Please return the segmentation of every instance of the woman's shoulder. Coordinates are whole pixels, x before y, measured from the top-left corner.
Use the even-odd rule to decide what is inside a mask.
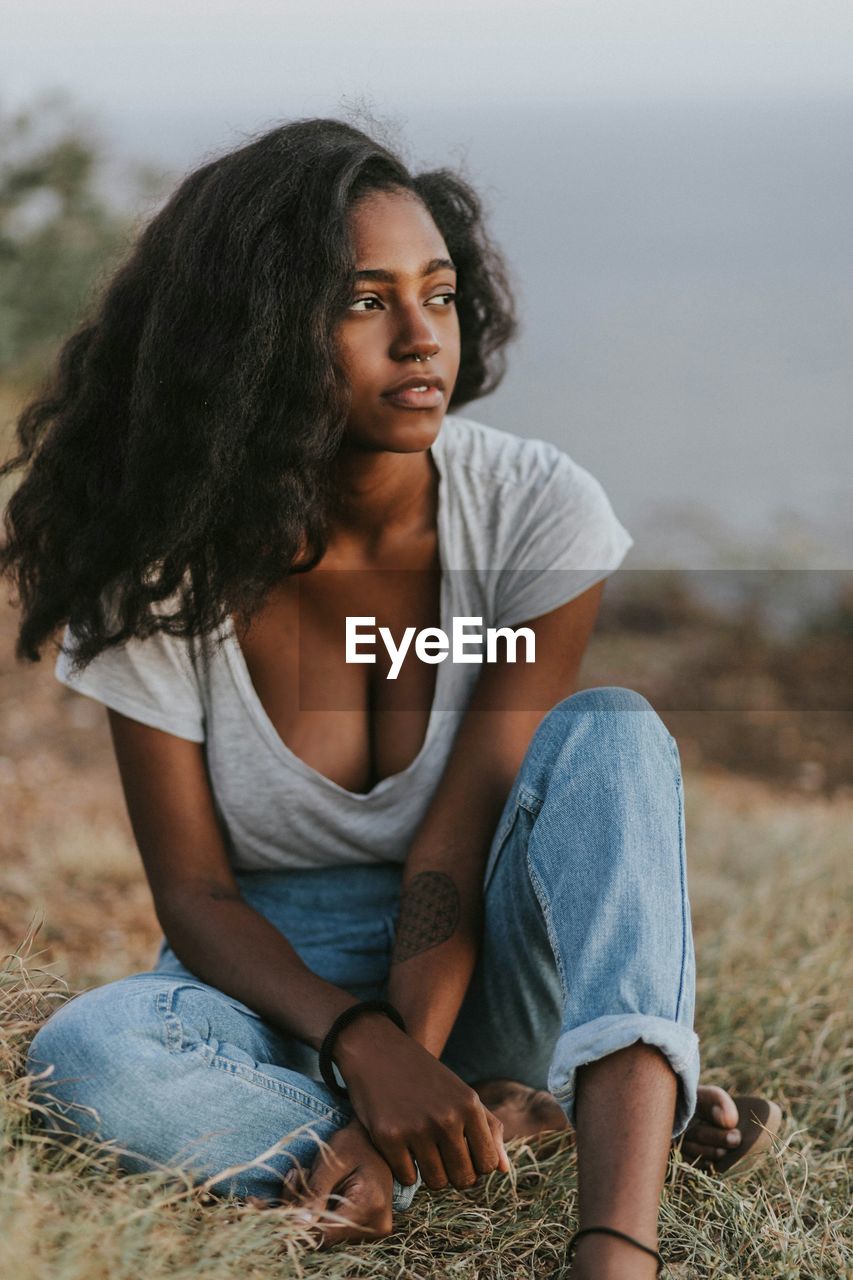
[[[529,488],[530,484],[544,483],[556,469],[577,466],[566,452],[551,442],[538,438],[524,437],[465,416],[447,414],[437,441],[449,466],[457,476],[464,471],[488,486],[515,486]]]
[[[199,742],[204,740],[203,713],[195,642],[158,629],[144,638],[136,637],[106,648],[81,670],[75,661],[78,639],[70,622],[65,628],[53,673],[60,684],[153,727]],[[180,601],[177,590],[173,595],[150,605],[151,614],[169,618]],[[103,597],[105,615],[114,624],[118,621],[111,597],[106,592]]]
[[[574,569],[615,568],[633,544],[633,538],[618,519],[600,481],[556,444],[537,438],[527,438],[455,414],[443,424],[446,434],[439,462],[448,481],[451,527],[468,532],[463,541],[478,562],[493,567],[558,567]]]
[[[529,438],[468,418],[455,415],[444,423],[443,453],[439,459],[457,504],[490,513],[490,519],[503,527],[516,528],[519,520],[526,524],[545,507],[560,507],[564,521],[584,523],[612,515],[608,497],[600,481],[568,453],[553,443],[537,437]]]

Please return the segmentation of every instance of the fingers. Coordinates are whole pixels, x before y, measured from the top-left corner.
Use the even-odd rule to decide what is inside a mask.
[[[498,1171],[508,1173],[511,1167],[503,1141],[503,1127],[500,1119],[485,1107],[476,1091],[457,1081],[450,1096],[438,1104],[427,1107],[420,1116],[403,1115],[403,1120],[371,1126],[363,1121],[372,1142],[402,1186],[413,1186],[419,1175],[428,1189],[439,1190],[450,1184],[459,1190],[474,1186],[479,1176]]]
[[[503,1126],[499,1119],[476,1098],[476,1105],[472,1105],[472,1110],[465,1128],[465,1135],[470,1149],[472,1162],[477,1174],[488,1174],[499,1168],[508,1172],[509,1166],[503,1142]]]
[[[298,1210],[295,1216],[300,1226],[306,1229],[313,1249],[319,1249],[325,1247],[329,1233],[333,1225],[327,1221],[328,1210],[336,1210],[341,1198],[332,1193],[332,1186],[327,1186],[324,1179],[308,1179],[301,1196],[297,1196]]]
[[[450,1180],[444,1159],[443,1153],[435,1139],[424,1137],[413,1150],[423,1184],[430,1190],[440,1190],[448,1186]]]
[[[391,1169],[393,1174],[403,1186],[413,1186],[417,1181],[417,1172],[410,1152],[402,1140],[402,1136],[395,1131],[371,1133],[372,1141]]]
[[[510,1165],[503,1139],[503,1124],[495,1114],[485,1108],[485,1117],[490,1131],[491,1139],[498,1157],[496,1168],[500,1171],[505,1173],[510,1171]]]
[[[303,1229],[312,1248],[321,1249],[342,1241],[355,1242],[372,1240],[389,1233],[392,1228],[392,1173],[360,1126],[347,1126],[333,1136],[330,1143],[321,1147],[309,1170],[297,1165],[283,1177],[282,1202],[294,1206],[293,1218]]]
[[[392,1228],[391,1212],[380,1205],[356,1206],[349,1198],[333,1193],[324,1205],[301,1208],[296,1218],[307,1230],[312,1249],[322,1250],[344,1241],[354,1243],[373,1239],[389,1234]]]
[[[284,1203],[290,1203],[303,1197],[308,1191],[308,1175],[311,1169],[307,1170],[297,1163],[283,1176],[282,1183],[281,1198]]]
[[[319,1151],[309,1172],[301,1175],[304,1186],[304,1200],[307,1207],[320,1203],[324,1206],[333,1189],[345,1171],[345,1167],[332,1149],[328,1147]]]
[[[450,1184],[457,1189],[467,1189],[475,1185],[480,1175],[496,1171],[509,1172],[510,1167],[503,1141],[503,1126],[500,1120],[478,1103],[463,1131],[448,1122],[444,1129],[437,1131],[435,1139],[422,1142],[414,1151],[422,1179],[429,1189],[438,1190]]]
[[[479,1176],[473,1162],[472,1155],[465,1138],[465,1134],[461,1131],[456,1134],[444,1133],[439,1140],[439,1148],[448,1179],[453,1187],[459,1190],[469,1189],[475,1185]]]
[[[463,1132],[452,1133],[445,1131],[439,1133],[435,1139],[423,1141],[414,1151],[423,1184],[431,1190],[440,1190],[450,1185],[459,1190],[467,1189],[475,1185],[479,1175],[473,1164],[471,1154]]]
[[[344,1172],[344,1167],[332,1150],[327,1148],[319,1151],[309,1172],[299,1167],[290,1170],[284,1180],[284,1185],[292,1200],[299,1204],[297,1222],[311,1228],[317,1227],[317,1221],[325,1211],[330,1195]],[[322,1245],[322,1230],[318,1229],[313,1233],[315,1247]]]
[[[375,1239],[388,1234],[392,1229],[392,1211],[389,1197],[384,1194],[381,1185],[358,1174],[344,1177],[328,1188],[325,1178],[309,1179],[310,1191],[301,1204],[298,1220],[308,1228],[314,1248],[325,1249],[342,1242],[353,1243]]]
[[[321,1248],[329,1248],[343,1242],[355,1243],[387,1236],[392,1231],[393,1217],[390,1204],[377,1187],[361,1184],[351,1189],[348,1195],[331,1195],[324,1218],[319,1224],[321,1235]]]

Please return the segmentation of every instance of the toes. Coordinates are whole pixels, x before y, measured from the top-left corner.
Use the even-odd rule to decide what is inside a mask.
[[[703,1120],[712,1122],[721,1128],[727,1129],[735,1127],[738,1123],[738,1111],[733,1099],[728,1092],[717,1086],[699,1086],[697,1093],[697,1113]]]
[[[713,1145],[685,1142],[682,1151],[682,1155],[687,1162],[700,1167],[711,1166],[716,1162],[720,1160],[727,1154],[725,1149]]]
[[[569,1128],[569,1123],[562,1108],[555,1098],[547,1091],[541,1090],[534,1093],[530,1101],[530,1111],[534,1122],[544,1130],[556,1130],[561,1131]]]
[[[520,1110],[526,1106],[529,1099],[535,1093],[532,1089],[518,1082],[506,1079],[480,1081],[473,1086],[485,1106],[492,1110],[501,1107],[512,1106]]]
[[[724,1129],[714,1126],[700,1123],[690,1127],[688,1140],[692,1143],[706,1146],[721,1147],[731,1149],[740,1145],[742,1138],[739,1129]]]

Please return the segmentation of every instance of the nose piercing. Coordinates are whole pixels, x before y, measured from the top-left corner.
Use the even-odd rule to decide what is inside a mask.
[[[419,355],[415,355],[415,361],[420,362],[425,360],[427,361],[432,359],[432,355],[424,357]]]

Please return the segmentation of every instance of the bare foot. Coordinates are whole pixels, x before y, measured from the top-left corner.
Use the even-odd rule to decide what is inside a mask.
[[[478,1082],[474,1087],[483,1102],[503,1123],[505,1140],[520,1137],[528,1138],[542,1132],[565,1131],[570,1125],[557,1100],[545,1090],[535,1090],[517,1081],[499,1079]],[[699,1085],[697,1092],[697,1110],[684,1135],[682,1151],[685,1159],[701,1168],[709,1168],[725,1154],[740,1145],[741,1135],[738,1129],[738,1112],[731,1095],[720,1087]]]
[[[489,1080],[473,1085],[484,1105],[500,1119],[504,1127],[503,1136],[505,1141],[518,1137],[529,1137],[544,1132],[563,1131],[569,1128],[569,1123],[560,1105],[552,1095],[544,1090],[536,1090],[513,1080]]]
[[[697,1110],[684,1135],[682,1150],[685,1160],[704,1170],[710,1170],[715,1162],[741,1144],[741,1134],[738,1128],[738,1111],[732,1097],[721,1087],[699,1085],[697,1092]]]

